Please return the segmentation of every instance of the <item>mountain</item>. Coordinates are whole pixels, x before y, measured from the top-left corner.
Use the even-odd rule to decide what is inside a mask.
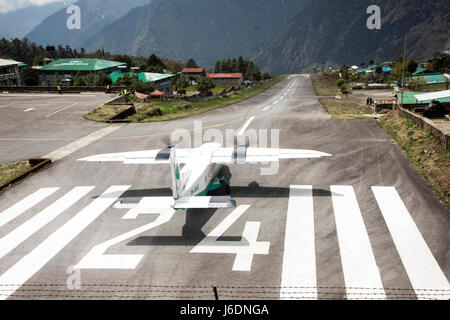
[[[82,44],[87,50],[95,50],[101,48],[114,53],[123,53],[148,56],[152,53],[165,57],[185,61],[192,57],[198,64],[206,67],[213,65],[217,59],[251,55],[268,36],[281,30],[284,25],[311,0],[153,0],[149,5],[131,10],[128,14],[106,27],[89,40]]]
[[[39,6],[33,6],[5,13],[0,13],[0,38],[3,37],[7,39],[14,38],[21,38],[48,17],[65,6],[65,3],[60,2]],[[75,2],[74,0],[70,2]]]
[[[80,48],[82,43],[107,25],[118,19],[129,12],[134,7],[148,4],[151,0],[80,0],[74,4],[80,7],[81,15],[81,29],[69,30],[66,25],[66,21],[70,15],[66,13],[67,6],[59,10],[47,18],[30,32],[25,36],[32,42],[43,45],[69,45],[73,48]]]
[[[311,71],[324,65],[337,64],[353,65],[372,59],[379,61],[391,60],[403,55],[404,37],[408,31],[407,50],[407,57],[420,60],[428,58],[438,51],[448,48],[450,36],[450,0],[314,0],[300,13],[289,22],[282,31],[268,39],[254,57],[257,64],[263,69],[275,74],[305,71]],[[370,15],[366,13],[367,7],[374,4],[381,8],[382,25],[380,30],[368,30],[366,22]]]

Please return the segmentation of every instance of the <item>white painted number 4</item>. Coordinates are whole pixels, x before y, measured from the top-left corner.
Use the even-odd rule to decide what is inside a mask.
[[[232,271],[251,271],[252,262],[254,254],[262,254],[267,255],[269,252],[270,242],[258,242],[257,240],[260,226],[260,222],[247,222],[245,226],[241,241],[220,241],[218,240],[242,214],[246,212],[250,206],[240,206],[232,212],[213,230],[208,234],[208,236],[189,252],[194,253],[206,253],[229,254],[236,254],[236,255]]]

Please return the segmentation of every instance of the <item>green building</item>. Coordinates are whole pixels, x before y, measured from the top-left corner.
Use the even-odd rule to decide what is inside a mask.
[[[108,75],[108,74],[119,71],[119,66],[123,66],[127,63],[99,59],[85,58],[81,58],[77,59],[61,59],[55,60],[39,69],[39,83],[43,86],[52,86],[57,85],[58,80],[74,83],[77,76],[85,76],[90,73],[96,74],[101,73]]]
[[[155,84],[160,90],[169,95],[173,94],[173,90],[172,87],[175,80],[176,75],[172,74],[154,73],[142,72],[136,73],[132,72],[128,74],[131,76],[136,76],[144,83],[151,82]],[[112,80],[114,84],[119,78],[123,77],[124,73],[119,72],[115,72],[108,75]]]

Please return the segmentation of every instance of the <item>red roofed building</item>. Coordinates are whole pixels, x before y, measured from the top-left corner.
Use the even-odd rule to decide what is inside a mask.
[[[159,90],[156,90],[151,93],[150,92],[151,100],[154,101],[158,101],[162,100],[163,96],[164,96],[164,92],[163,92]]]
[[[210,79],[217,85],[223,84],[224,85],[235,85],[240,86],[243,82],[243,74],[241,73],[210,73],[205,76]]]
[[[184,68],[181,72],[183,75],[189,78],[194,78],[205,77],[206,75],[206,69],[202,68]]]

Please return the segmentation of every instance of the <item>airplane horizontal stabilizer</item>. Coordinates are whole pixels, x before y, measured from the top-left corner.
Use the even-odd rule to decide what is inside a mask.
[[[236,207],[236,202],[228,196],[206,196],[202,197],[188,197],[179,199],[175,201],[174,208],[179,209],[192,209],[223,208],[232,208]]]
[[[171,197],[155,197],[133,198],[128,198],[122,199],[113,204],[112,208],[119,209],[133,209],[137,211],[146,211],[160,209],[167,209],[171,208],[180,209],[196,209],[219,208],[235,208],[237,203],[228,196],[197,196],[195,197],[186,197],[175,200]]]

